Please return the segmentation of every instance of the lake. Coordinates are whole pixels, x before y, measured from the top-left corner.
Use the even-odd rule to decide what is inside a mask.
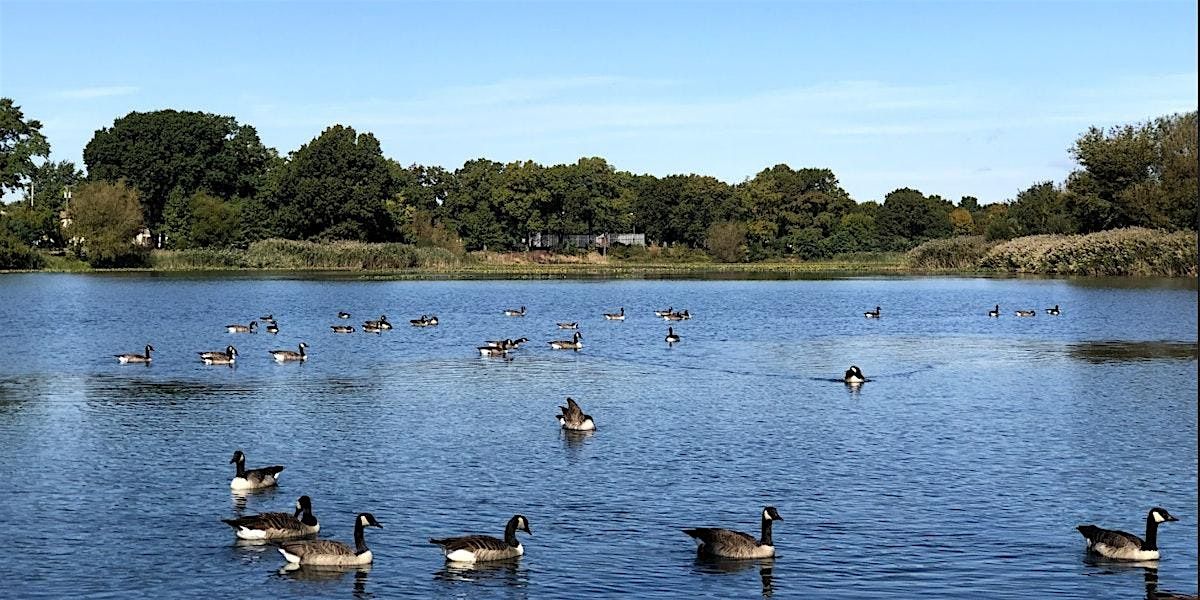
[[[376,281],[352,277],[14,274],[0,278],[0,452],[0,538],[5,542],[6,597],[497,598],[618,597],[657,598],[1144,598],[1155,592],[1197,593],[1197,293],[1195,280],[917,278],[901,277],[771,281]],[[272,546],[240,546],[221,518],[290,509],[301,494],[311,495],[323,538],[350,541],[356,512],[372,512],[385,527],[366,532],[376,560],[369,570],[279,572],[285,561]],[[1076,524],[1092,523],[1141,535],[1151,506],[1164,506],[1181,520],[1161,527],[1158,568],[1100,563],[1086,557]],[[513,513],[527,515],[532,531],[520,561],[470,569],[450,568],[428,538],[479,532],[498,536]],[[764,505],[778,507],[774,561],[699,562],[685,527],[721,526],[757,534]],[[286,465],[278,488],[241,497],[230,492],[232,451],[244,449],[250,466]],[[568,394],[595,418],[599,430],[588,436],[563,434],[554,418]],[[339,310],[353,313],[352,325],[387,314],[397,329],[379,334],[333,334]],[[507,359],[481,358],[475,348],[485,340],[520,337],[532,340]],[[567,338],[558,321],[579,321],[585,347],[579,352],[551,350],[546,341]],[[272,313],[280,333],[230,334],[223,327]],[[203,365],[195,352],[238,348],[236,368]],[[306,364],[275,364],[268,350],[309,344]],[[119,365],[112,355],[140,350],[155,346],[153,365]],[[852,389],[839,380],[850,364],[860,366],[870,381]],[[668,324],[652,313],[670,306],[694,318]],[[424,312],[438,315],[438,327],[409,327]],[[669,324],[683,338],[670,348],[663,340]],[[525,305],[527,317],[504,317],[501,310]],[[623,306],[627,321],[602,319]],[[1037,317],[1016,318],[1015,309],[1037,309]],[[862,317],[878,304],[882,319]]]

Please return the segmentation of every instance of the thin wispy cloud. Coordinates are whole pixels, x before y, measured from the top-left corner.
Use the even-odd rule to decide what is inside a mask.
[[[96,86],[57,91],[51,94],[53,98],[68,100],[81,100],[132,95],[136,93],[141,89],[135,86]]]

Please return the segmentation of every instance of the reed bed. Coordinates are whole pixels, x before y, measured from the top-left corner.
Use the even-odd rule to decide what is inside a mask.
[[[1084,235],[1042,235],[1017,238],[997,245],[990,249],[980,262],[982,268],[1007,272],[1105,276],[1148,276],[1197,277],[1197,234],[1193,231],[1167,232],[1142,228],[1127,228]]]

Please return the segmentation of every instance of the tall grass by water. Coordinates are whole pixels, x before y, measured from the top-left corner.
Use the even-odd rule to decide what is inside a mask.
[[[982,260],[987,254],[991,245],[981,236],[963,236],[954,238],[930,240],[907,252],[906,259],[908,267],[919,270],[971,270],[978,269]]]
[[[1019,238],[999,244],[990,249],[980,262],[982,268],[1009,272],[1104,276],[1121,275],[1146,276],[1197,276],[1197,233],[1193,231],[1166,232],[1140,228],[1128,228],[1083,235],[1042,235]]]
[[[277,239],[268,239],[251,244],[247,250],[203,249],[155,252],[152,258],[152,266],[157,269],[171,270],[206,269],[269,269],[292,270],[364,270],[371,271],[421,269],[426,270],[439,270],[457,267],[463,262],[460,258],[449,251],[441,248],[394,243],[373,244],[357,242],[320,243]]]

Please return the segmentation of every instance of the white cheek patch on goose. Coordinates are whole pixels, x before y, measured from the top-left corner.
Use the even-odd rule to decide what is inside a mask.
[[[1154,518],[1155,522],[1160,523],[1165,522],[1165,520],[1161,514],[1155,510],[1154,514]]]

